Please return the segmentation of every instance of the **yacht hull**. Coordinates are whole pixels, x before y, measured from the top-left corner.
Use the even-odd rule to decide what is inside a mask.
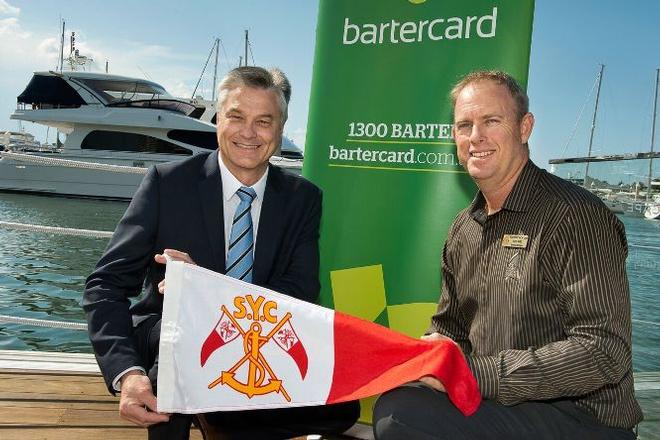
[[[0,161],[0,191],[7,192],[16,192],[58,196],[115,200],[130,200],[144,177],[144,173],[140,174],[72,167],[58,164],[44,164],[4,157]],[[98,158],[87,158],[81,161],[81,156],[53,155],[35,155],[39,158],[51,159],[74,160],[79,162],[88,163],[127,166],[135,166],[138,159],[141,166],[147,167],[156,164],[176,160],[181,158],[150,158],[146,161],[144,156],[138,158],[128,158],[121,160],[106,161]],[[302,162],[298,160],[291,160],[273,157],[270,162],[284,168],[295,174],[300,175]]]
[[[143,174],[127,174],[97,170],[83,169],[27,163],[3,159],[0,163],[0,191],[31,193],[46,195],[121,200],[130,200],[144,176]]]

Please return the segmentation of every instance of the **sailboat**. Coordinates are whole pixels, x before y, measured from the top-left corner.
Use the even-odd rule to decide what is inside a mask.
[[[643,216],[648,219],[656,220],[660,219],[660,195],[655,195],[650,203],[648,203]],[[652,122],[651,149],[652,154],[654,150],[655,136],[655,130],[657,111],[658,88],[660,77],[660,69],[656,69],[656,80],[654,102],[654,106]],[[653,168],[653,157],[650,157],[647,186],[647,202],[652,191],[653,185],[653,178],[652,174]]]
[[[601,64],[597,79],[597,89],[588,148],[587,157],[577,157],[554,159],[549,160],[553,171],[556,164],[585,164],[584,175],[583,179],[572,178],[569,172],[568,179],[573,181],[598,195],[613,212],[636,217],[644,217],[650,219],[660,219],[660,195],[653,195],[653,159],[660,157],[659,153],[654,151],[656,118],[657,112],[658,89],[660,74],[660,69],[656,69],[655,93],[650,151],[637,153],[608,155],[592,155],[592,150],[602,79],[605,66]],[[644,176],[646,180],[646,188],[642,197],[642,190],[643,184],[639,182],[634,185],[627,192],[606,182],[600,181],[589,174],[589,164],[596,162],[602,162],[636,160],[649,159],[648,173]],[[578,171],[575,176],[581,172]]]

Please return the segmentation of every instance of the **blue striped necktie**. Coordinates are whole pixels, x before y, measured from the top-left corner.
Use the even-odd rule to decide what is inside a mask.
[[[236,210],[233,220],[230,236],[228,252],[227,254],[226,275],[248,282],[252,282],[253,252],[253,229],[251,211],[251,204],[256,196],[255,191],[249,187],[240,187],[236,193],[241,200]]]

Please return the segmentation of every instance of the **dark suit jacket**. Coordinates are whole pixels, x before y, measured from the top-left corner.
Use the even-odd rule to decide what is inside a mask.
[[[162,314],[163,296],[158,293],[157,285],[164,277],[165,267],[154,262],[154,255],[168,248],[187,252],[198,265],[221,273],[225,273],[224,229],[221,175],[217,152],[201,154],[183,161],[159,165],[149,170],[118,225],[106,250],[93,273],[88,277],[82,303],[89,326],[89,334],[99,365],[110,390],[112,379],[131,366],[144,366],[132,335],[134,325],[150,316]],[[287,173],[272,165],[269,170],[260,217],[253,265],[253,283],[307,301],[316,301],[320,288],[318,278],[318,241],[321,210],[321,191],[305,179]],[[144,293],[139,301],[130,307],[130,299],[139,295],[144,288]]]

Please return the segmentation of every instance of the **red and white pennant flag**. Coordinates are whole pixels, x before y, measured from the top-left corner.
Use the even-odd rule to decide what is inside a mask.
[[[426,375],[433,375],[443,383],[450,399],[466,416],[475,413],[481,400],[476,381],[458,347],[451,342],[429,342],[411,338],[370,322],[299,300],[198,267],[179,262],[167,264],[166,287],[160,341],[157,411],[172,413],[192,413],[318,405],[358,399],[378,394]]]

